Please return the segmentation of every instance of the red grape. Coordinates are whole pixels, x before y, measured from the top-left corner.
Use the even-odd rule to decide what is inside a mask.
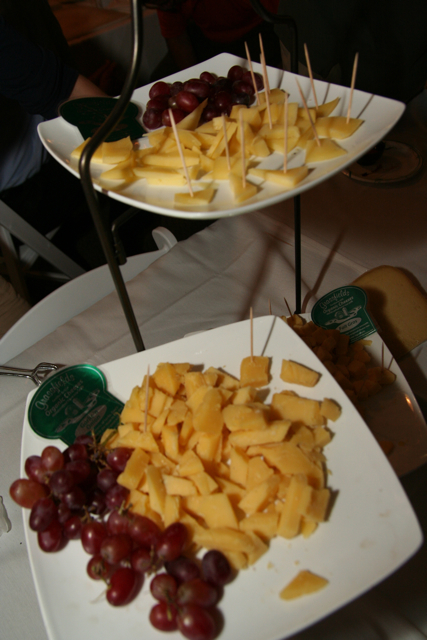
[[[254,72],[256,87],[258,91],[262,91],[264,87],[263,77],[260,73]],[[244,72],[241,79],[244,82],[253,86],[252,74],[249,70]]]
[[[194,94],[201,100],[207,98],[210,94],[211,89],[209,83],[199,79],[191,79],[184,84],[184,90],[190,92]]]
[[[98,488],[104,492],[108,491],[110,488],[116,484],[116,481],[119,473],[109,468],[105,468],[98,472],[97,476],[96,481]]]
[[[64,459],[68,462],[79,460],[86,460],[88,457],[88,452],[86,446],[82,444],[74,443],[67,448],[64,452]]]
[[[119,508],[125,503],[129,494],[129,490],[124,487],[117,484],[109,488],[105,495],[105,504],[108,510],[111,510]]]
[[[184,83],[180,81],[175,81],[175,82],[171,84],[170,88],[171,96],[175,96],[178,93],[184,89]]]
[[[153,558],[153,554],[151,550],[145,547],[139,547],[133,551],[131,555],[131,566],[137,573],[143,574],[149,572],[154,569],[155,559]]]
[[[207,581],[217,586],[222,586],[230,582],[233,577],[233,572],[228,560],[221,551],[214,550],[210,550],[203,556],[202,563],[202,571],[204,576]]]
[[[121,447],[113,449],[107,454],[106,459],[107,464],[115,471],[119,473],[123,472],[126,466],[127,462],[132,454],[133,450],[129,448]]]
[[[213,74],[207,71],[200,73],[200,79],[206,82],[211,85],[215,84],[217,80],[217,78],[216,74]]]
[[[192,604],[204,607],[212,607],[217,603],[219,596],[218,592],[215,586],[199,578],[182,583],[179,587],[176,596],[176,603],[180,606],[187,604]]]
[[[106,524],[109,534],[128,533],[129,531],[130,518],[127,512],[123,512],[116,510],[112,510],[109,515]]]
[[[187,115],[186,112],[181,109],[172,109],[173,116],[174,118],[175,124],[179,123]],[[168,109],[162,112],[162,124],[165,126],[172,126],[169,110]]]
[[[78,459],[80,460],[74,460],[66,463],[64,468],[72,473],[74,478],[75,484],[80,484],[84,482],[90,478],[92,471],[91,465],[88,460]]]
[[[164,110],[168,105],[169,100],[169,96],[165,95],[163,96],[159,96],[155,98],[149,100],[146,107],[148,109],[146,110],[151,109]]]
[[[83,523],[78,515],[74,515],[69,518],[64,522],[63,527],[63,532],[65,537],[69,540],[77,540],[81,538],[81,532],[83,527]]]
[[[150,590],[153,597],[157,600],[161,602],[169,603],[173,601],[177,593],[178,586],[176,581],[174,577],[166,573],[158,573],[151,581],[150,586]]]
[[[94,490],[89,496],[86,503],[86,506],[89,513],[100,516],[104,515],[108,511],[106,504],[105,495],[102,491],[98,490]]]
[[[214,105],[221,113],[231,109],[232,103],[232,97],[230,93],[226,91],[221,91],[216,93],[214,99]]]
[[[123,560],[129,556],[132,550],[132,540],[129,535],[122,533],[107,536],[102,542],[100,548],[100,554],[110,565],[118,564]]]
[[[232,91],[237,94],[242,93],[246,93],[250,96],[254,96],[254,90],[252,82],[251,84],[247,83],[240,80],[237,81],[232,84]]]
[[[61,549],[64,541],[62,531],[61,525],[58,520],[53,520],[47,528],[42,531],[39,531],[37,535],[39,547],[46,552],[55,552]]]
[[[138,585],[137,575],[130,567],[119,567],[111,576],[109,585],[106,596],[109,603],[114,606],[121,606],[126,604],[132,600],[136,593]]]
[[[71,517],[72,517],[72,513],[70,509],[63,503],[58,504],[57,517],[60,523],[63,524]]]
[[[70,510],[75,511],[81,510],[85,506],[86,502],[86,494],[79,486],[75,485],[68,492],[61,494],[61,500]]]
[[[220,114],[218,110],[214,105],[210,105],[208,104],[205,108],[203,112],[203,120],[206,122],[210,121],[214,118],[220,115]]]
[[[234,82],[241,79],[246,69],[239,65],[233,65],[229,70],[227,76],[227,78],[233,82]]]
[[[187,112],[192,112],[198,106],[199,102],[197,96],[193,93],[184,90],[175,95],[177,107]]]
[[[154,83],[150,89],[149,92],[149,98],[152,99],[165,95],[168,96],[170,95],[170,85],[167,83],[163,81],[159,81],[155,83]]]
[[[145,128],[149,130],[156,129],[162,126],[162,110],[148,109],[143,113],[143,124]]]
[[[59,496],[64,493],[68,492],[75,484],[75,478],[73,474],[70,470],[65,469],[61,469],[54,472],[49,480],[49,486],[52,492],[55,496]]]
[[[242,104],[248,106],[250,105],[252,98],[246,93],[233,93],[232,96],[232,100],[233,104]]]
[[[161,631],[174,631],[178,629],[176,619],[177,613],[176,608],[171,604],[160,602],[153,606],[150,612],[149,619],[153,627]]]
[[[187,542],[188,533],[185,525],[180,522],[175,522],[167,527],[160,536],[156,544],[155,550],[160,559],[165,562],[174,560],[180,556]]]
[[[42,531],[48,527],[54,519],[57,519],[58,508],[52,499],[47,497],[38,500],[32,507],[29,520],[29,526],[34,531]]]
[[[31,509],[38,500],[47,496],[49,492],[48,487],[31,479],[18,479],[12,483],[9,491],[12,498],[20,507]]]
[[[84,550],[91,555],[95,555],[99,554],[102,542],[107,536],[107,531],[105,525],[99,521],[93,520],[83,525],[81,533],[81,540]]]
[[[136,544],[149,548],[155,545],[161,535],[161,531],[155,522],[148,518],[134,513],[129,524],[129,534]]]
[[[33,480],[39,483],[46,483],[48,480],[50,475],[47,471],[43,463],[41,456],[35,455],[31,455],[26,459],[25,464],[25,471],[28,477]]]
[[[103,559],[101,555],[94,555],[89,561],[87,565],[87,572],[90,577],[95,580],[106,580],[109,576],[111,572],[111,566]]]
[[[64,464],[64,455],[57,447],[53,446],[48,446],[43,449],[41,456],[41,459],[46,470],[51,472],[56,471],[63,468]]]
[[[165,568],[169,574],[176,578],[177,582],[186,582],[200,577],[200,570],[198,565],[192,560],[184,556],[180,556],[174,560],[165,563]]]
[[[196,605],[188,604],[179,609],[177,616],[177,623],[179,631],[189,640],[213,640],[216,634],[216,627],[215,622],[212,616],[207,610]]]

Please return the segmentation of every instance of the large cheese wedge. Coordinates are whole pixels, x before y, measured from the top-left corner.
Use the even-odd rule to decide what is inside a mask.
[[[379,326],[379,333],[395,358],[399,358],[413,349],[418,345],[427,340],[427,297],[401,269],[391,266],[383,265],[370,270],[358,277],[352,284],[361,287],[367,293],[369,310]]]

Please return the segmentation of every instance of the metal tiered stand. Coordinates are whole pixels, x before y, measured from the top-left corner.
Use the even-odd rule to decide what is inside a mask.
[[[142,0],[131,0],[132,46],[132,58],[122,92],[113,110],[101,127],[97,130],[83,150],[79,164],[79,170],[83,189],[116,289],[137,351],[145,350],[142,338],[113,246],[111,230],[107,229],[101,215],[99,200],[92,183],[90,172],[90,161],[96,150],[114,129],[124,114],[133,94],[135,87],[142,55],[142,31]],[[295,254],[295,313],[301,313],[301,233],[300,210],[300,196],[295,196],[294,201]],[[266,10],[258,0],[250,0],[256,12],[265,20],[271,23],[286,24],[291,30],[293,37],[291,56],[292,66],[292,72],[297,73],[298,60],[297,55],[297,31],[296,26],[292,18],[286,16],[276,15]]]

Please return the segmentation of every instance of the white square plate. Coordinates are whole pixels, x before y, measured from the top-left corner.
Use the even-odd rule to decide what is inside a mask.
[[[106,191],[111,197],[135,207],[178,218],[211,219],[237,215],[282,201],[314,187],[354,162],[387,134],[400,118],[405,108],[402,102],[355,90],[352,101],[351,116],[363,118],[364,123],[351,137],[339,142],[349,153],[336,159],[311,165],[309,175],[294,190],[284,191],[271,183],[262,186],[257,196],[240,204],[235,205],[228,183],[224,181],[217,181],[218,188],[212,201],[205,209],[177,209],[174,205],[174,196],[177,191],[187,191],[187,188],[160,187],[148,187],[144,180],[138,180],[118,191]],[[44,145],[54,158],[79,178],[77,162],[73,162],[70,157],[71,153],[83,140],[77,128],[60,117],[40,124],[38,131]],[[295,75],[269,66],[268,71],[270,88],[280,87],[290,94],[289,100],[303,105],[297,85],[298,80],[309,107],[315,105],[309,78]],[[229,54],[220,54],[212,59],[166,78],[166,82],[185,81],[198,76],[205,70],[221,76],[226,75],[230,67],[237,64],[248,67],[247,61]],[[315,80],[317,100],[319,104],[341,97],[338,105],[332,115],[347,115],[350,93],[350,88]],[[148,102],[151,85],[135,89],[132,99],[143,110]],[[283,167],[283,155],[274,153],[259,164],[261,168],[277,169]],[[303,150],[294,150],[289,156],[288,168],[303,165],[305,156]],[[94,164],[91,173],[95,182],[106,168]],[[254,70],[262,73],[261,64],[253,63]],[[147,139],[141,139],[140,146],[149,146]],[[101,187],[95,184],[95,188],[101,191]]]
[[[342,407],[342,416],[330,427],[335,436],[325,450],[329,474],[328,485],[336,496],[329,520],[321,525],[311,538],[275,539],[269,551],[246,571],[241,571],[235,581],[226,587],[219,606],[224,616],[225,623],[219,638],[223,640],[280,640],[307,627],[354,599],[392,573],[414,553],[422,542],[422,534],[414,513],[397,477],[368,428],[344,393],[313,353],[282,320],[273,316],[254,319],[254,354],[272,357],[270,394],[287,388],[296,390],[300,395],[321,399],[328,397],[335,399]],[[28,527],[28,512],[24,512],[24,522],[31,565],[41,610],[50,640],[106,640],[124,637],[128,640],[160,640],[166,636],[149,626],[148,615],[153,602],[146,583],[137,600],[122,608],[112,608],[100,595],[104,588],[87,577],[85,570],[89,557],[75,541],[58,554],[45,554],[38,548],[36,536]],[[153,372],[159,362],[189,362],[194,365],[221,367],[238,377],[242,358],[249,354],[250,322],[244,321],[183,339],[101,366],[107,378],[108,390],[125,402],[133,387],[141,383],[148,365]],[[329,585],[317,593],[287,603],[279,598],[279,591],[303,568],[329,579]],[[309,389],[283,383],[279,376],[282,358],[293,359],[321,372],[322,376],[316,387]],[[25,418],[22,446],[22,473],[26,457],[41,452],[47,442],[32,431]],[[177,631],[167,636],[174,640],[182,638]]]

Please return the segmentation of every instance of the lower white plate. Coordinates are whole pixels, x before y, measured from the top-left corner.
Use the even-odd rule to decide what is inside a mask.
[[[408,560],[422,542],[422,534],[414,513],[396,475],[372,434],[344,393],[312,352],[285,323],[271,315],[254,320],[254,354],[272,357],[270,393],[291,387],[301,395],[318,399],[332,397],[342,406],[342,416],[330,426],[335,435],[325,451],[330,472],[328,484],[336,496],[330,517],[311,538],[275,539],[268,553],[249,569],[240,573],[234,582],[226,587],[220,606],[225,621],[220,636],[221,640],[280,640],[307,627],[349,602],[379,582]],[[127,640],[160,639],[165,636],[150,626],[148,616],[153,602],[146,583],[138,598],[124,608],[113,608],[101,597],[102,586],[87,577],[85,570],[88,558],[78,542],[71,543],[58,554],[45,554],[38,548],[36,536],[28,527],[26,511],[24,522],[31,566],[42,613],[50,640],[107,640],[125,636]],[[158,362],[189,362],[195,365],[222,367],[232,374],[239,375],[241,359],[249,354],[250,322],[244,321],[202,334],[197,334],[102,366],[111,392],[124,401],[128,398],[133,387],[141,383],[148,365],[153,372]],[[328,579],[330,584],[318,593],[288,602],[279,599],[279,591],[302,569],[308,569]],[[321,380],[312,390],[283,383],[279,376],[282,357],[295,360],[322,372]],[[22,445],[22,469],[27,456],[40,453],[47,441],[35,435],[25,418]],[[168,635],[173,640],[183,637],[177,632]]]

